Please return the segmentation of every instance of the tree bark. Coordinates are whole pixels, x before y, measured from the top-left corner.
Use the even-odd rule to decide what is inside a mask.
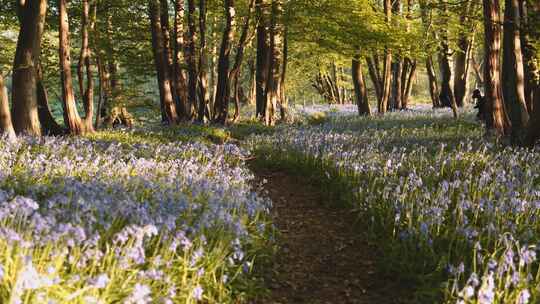
[[[534,79],[536,78],[535,73],[535,49],[531,42],[531,38],[530,34],[533,30],[534,26],[529,23],[529,5],[526,0],[519,0],[519,11],[521,19],[521,28],[520,32],[522,53],[524,65],[525,81],[525,96],[527,107],[530,114],[533,109],[534,93],[535,84]]]
[[[15,132],[12,123],[11,115],[9,107],[8,93],[4,83],[3,75],[0,72],[0,136],[5,136],[9,138],[15,138]]]
[[[426,60],[426,68],[428,76],[430,89],[430,94],[434,108],[439,108],[442,106],[439,99],[439,90],[437,77],[434,66],[433,59],[431,55],[428,55],[427,59]]]
[[[208,108],[210,101],[210,97],[208,89],[208,76],[207,71],[208,63],[207,52],[206,29],[207,11],[206,4],[206,0],[199,0],[199,24],[200,36],[199,71],[199,95],[198,118],[198,122],[204,123],[206,116],[209,120],[211,119],[210,114]]]
[[[285,29],[283,35],[283,41],[282,66],[280,80],[280,90],[279,94],[280,94],[279,98],[281,102],[280,112],[282,121],[288,121],[288,116],[289,108],[288,99],[286,95],[286,78],[288,63],[288,31],[289,30]]]
[[[233,85],[234,91],[233,89],[235,108],[235,112],[233,118],[233,122],[235,122],[239,119],[240,113],[240,90],[239,77],[244,57],[245,48],[249,37],[249,27],[251,20],[252,11],[255,4],[255,0],[250,0],[247,15],[243,25],[241,34],[236,51],[235,63],[229,74],[229,78]]]
[[[411,60],[407,58],[409,69],[408,67],[408,73],[404,73],[406,81],[405,83],[404,81],[404,91],[402,99],[402,109],[407,109],[409,103],[410,97],[412,93],[412,89],[416,79],[417,65],[417,61],[415,60]]]
[[[195,109],[197,105],[197,91],[198,73],[198,69],[196,57],[196,37],[195,14],[195,0],[187,0],[188,2],[187,18],[188,30],[185,54],[186,62],[188,69],[188,105],[189,109],[188,114],[191,119],[195,114]]]
[[[457,107],[463,107],[465,103],[465,99],[467,94],[467,89],[469,70],[469,64],[470,56],[472,51],[474,34],[472,34],[467,30],[470,25],[469,21],[472,8],[474,7],[474,3],[470,0],[462,1],[460,9],[461,13],[460,20],[460,24],[463,28],[458,37],[458,50],[455,57],[454,68],[454,81],[453,86]]]
[[[504,26],[502,80],[504,100],[508,108],[512,127],[512,137],[519,142],[523,139],[523,132],[527,126],[529,119],[529,115],[526,104],[525,91],[524,66],[521,46],[520,21],[519,5],[518,0],[505,0],[505,19]]]
[[[168,52],[166,52],[161,20],[161,5],[159,0],[150,0],[149,7],[149,11],[151,23],[152,39],[152,44],[154,51],[154,58],[158,81],[158,85],[160,93],[162,115],[167,119],[163,123],[172,124],[177,123],[178,119],[177,113],[175,108],[175,104],[173,99],[171,82],[170,69],[167,56]]]
[[[233,29],[235,20],[235,7],[234,0],[225,0],[224,5],[226,16],[226,22],[221,43],[220,53],[218,67],[218,82],[215,106],[215,110],[216,122],[223,124],[227,123],[228,115],[228,109],[230,98],[230,80],[229,76],[230,68],[230,57],[231,49],[234,33]]]
[[[36,1],[17,2],[20,24],[20,28],[15,56],[12,80],[13,94],[12,92],[13,105],[12,112],[13,126],[17,134],[23,134],[41,136],[41,126],[39,121],[37,87],[37,67],[41,50],[41,40],[45,23],[45,19],[47,8],[47,1],[43,0],[34,0]]]
[[[361,60],[359,55],[352,60],[352,75],[355,91],[356,102],[360,116],[371,116],[371,111],[367,91],[362,69]]]
[[[271,15],[270,37],[269,58],[270,56],[269,63],[267,89],[266,99],[265,124],[271,126],[275,124],[275,114],[277,107],[277,105],[281,103],[280,98],[280,88],[281,66],[283,35],[283,29],[281,20],[283,12],[282,0],[272,0]]]
[[[60,39],[59,46],[59,55],[61,68],[62,96],[64,112],[64,121],[69,133],[75,135],[83,134],[85,131],[75,103],[75,98],[73,90],[73,86],[71,68],[70,48],[69,29],[69,23],[67,9],[67,0],[58,0],[59,4],[59,19],[60,17],[59,34]]]
[[[175,37],[174,44],[174,54],[173,58],[174,72],[174,76],[173,78],[175,83],[174,87],[176,91],[176,107],[179,118],[185,120],[189,119],[188,86],[186,79],[186,76],[182,67],[183,60],[182,55],[184,48],[184,30],[183,17],[185,13],[184,0],[174,0],[175,15],[174,36]]]
[[[369,74],[375,91],[378,103],[380,103],[382,98],[382,81],[378,71],[378,67],[376,64],[374,59],[370,57],[366,57],[366,60],[368,67]]]
[[[266,109],[266,100],[268,76],[268,72],[270,63],[269,40],[269,35],[267,11],[267,4],[265,0],[256,0],[257,15],[259,19],[257,29],[257,41],[256,76],[256,116],[262,119],[265,115]]]
[[[501,79],[500,71],[501,33],[500,22],[501,24],[500,9],[500,5],[499,0],[483,0],[484,21],[485,33],[485,64],[484,77],[485,81],[487,112],[486,126],[488,131],[492,131],[501,136],[509,134],[510,128],[510,124],[505,107],[500,79]]]
[[[93,132],[94,130],[93,122],[94,102],[93,71],[91,60],[91,50],[89,44],[89,31],[94,28],[94,22],[90,20],[90,9],[89,0],[82,0],[81,35],[81,47],[78,68],[79,90],[82,97],[85,113],[85,118],[80,121],[84,124],[84,132]],[[85,77],[84,72],[86,72],[86,87],[84,84]]]
[[[392,90],[392,97],[391,101],[389,105],[389,110],[399,110],[402,108],[403,94],[402,96],[403,91],[402,90],[404,83],[402,82],[403,74],[404,63],[402,59],[396,56],[395,60],[392,64],[393,81]]]
[[[66,130],[57,123],[51,111],[49,104],[47,91],[44,85],[43,81],[42,68],[39,62],[36,70],[37,84],[37,91],[38,111],[39,119],[41,124],[42,130],[43,135],[53,136],[57,136],[65,134]]]
[[[440,46],[438,57],[439,63],[439,67],[441,75],[441,88],[440,95],[450,101],[450,105],[453,112],[454,118],[458,118],[458,113],[456,101],[454,93],[452,86],[452,71],[450,61],[452,56],[449,45],[449,31],[448,27],[449,23],[449,15],[447,4],[448,6],[447,0],[440,0],[442,17],[444,23],[446,27],[442,30]]]
[[[381,99],[379,103],[378,110],[380,114],[386,113],[391,92],[392,76],[392,51],[387,47],[385,50],[385,54],[383,80]],[[384,0],[384,10],[387,24],[390,26],[391,19],[392,15],[392,0]]]

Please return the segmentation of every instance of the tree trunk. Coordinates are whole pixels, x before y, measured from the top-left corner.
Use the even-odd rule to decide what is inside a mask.
[[[492,130],[499,135],[505,135],[509,134],[510,126],[505,107],[500,80],[501,78],[500,71],[501,33],[500,23],[501,23],[499,0],[483,0],[485,36],[485,64],[484,77],[485,81],[487,112],[486,126],[488,131]]]
[[[208,108],[210,101],[210,97],[208,89],[208,78],[207,71],[208,65],[207,52],[206,31],[207,11],[206,4],[206,0],[199,0],[199,22],[200,36],[199,71],[199,97],[198,116],[197,120],[201,123],[204,123],[206,117],[211,120],[210,114]]]
[[[540,138],[540,80],[538,77],[538,73],[540,70],[540,62],[536,61],[530,63],[530,67],[532,72],[530,80],[530,89],[532,92],[532,99],[531,106],[532,110],[531,119],[529,125],[529,130],[527,138],[527,143],[532,147]],[[527,16],[536,16],[536,22],[540,21],[538,16],[540,16],[540,4],[537,4],[529,6],[530,14]],[[532,23],[528,25],[527,30],[531,31],[526,34],[531,35],[530,39],[538,41],[540,38],[540,34],[537,30],[533,30]],[[532,47],[528,51],[535,51]]]
[[[186,62],[188,69],[188,115],[190,119],[195,115],[195,108],[197,105],[197,91],[198,73],[198,69],[196,57],[196,37],[195,14],[195,0],[187,0],[188,2],[187,20],[188,26],[188,32],[187,37],[185,54]]]
[[[249,61],[250,77],[250,89],[249,96],[248,100],[250,105],[256,105],[256,101],[257,99],[256,95],[257,89],[257,72],[256,63],[253,59]]]
[[[402,107],[402,100],[403,102],[402,95],[402,88],[404,84],[402,81],[403,72],[404,64],[402,58],[396,57],[392,65],[393,80],[392,93],[392,99],[388,109],[393,110],[400,110]]]
[[[65,134],[64,128],[59,125],[52,114],[49,104],[47,91],[45,87],[43,82],[42,69],[41,64],[38,63],[36,72],[37,82],[37,92],[38,110],[39,118],[42,128],[42,134],[50,136],[57,136]]]
[[[266,107],[266,98],[268,78],[268,73],[270,61],[269,50],[270,47],[268,42],[269,36],[267,10],[267,4],[265,0],[256,0],[257,14],[259,20],[257,28],[257,41],[256,76],[256,116],[260,118],[265,117]]]
[[[452,78],[452,72],[450,63],[449,58],[448,49],[448,45],[443,42],[441,51],[439,54],[439,65],[441,76],[441,87],[440,96],[445,98],[450,101],[450,106],[452,109],[454,115],[454,119],[458,117],[457,106],[454,94],[451,86]]]
[[[371,116],[371,111],[367,91],[362,69],[361,61],[360,57],[356,56],[352,61],[352,76],[355,90],[356,102],[360,116]]]
[[[173,80],[175,83],[174,88],[176,91],[176,101],[175,99],[177,113],[180,119],[186,120],[189,119],[188,92],[188,85],[186,81],[186,76],[182,67],[183,60],[182,55],[184,48],[184,29],[183,18],[185,11],[184,4],[184,0],[175,0],[174,3],[175,12],[174,31],[174,40],[173,73]]]
[[[454,118],[458,118],[458,113],[456,101],[452,86],[452,71],[450,62],[452,54],[451,53],[448,40],[449,38],[449,14],[447,4],[447,0],[440,0],[442,17],[445,27],[442,32],[440,41],[441,40],[439,52],[438,56],[440,73],[441,73],[441,87],[440,96],[446,100],[450,102],[450,106],[453,112]]]
[[[283,40],[282,67],[280,79],[280,93],[279,91],[280,96],[279,98],[281,102],[280,112],[282,121],[288,121],[288,99],[286,95],[286,78],[288,62],[288,31],[289,30],[285,29],[283,35]]]
[[[535,53],[536,51],[531,42],[531,33],[535,30],[534,25],[529,22],[529,5],[526,0],[519,0],[519,5],[521,20],[521,29],[520,33],[521,37],[521,45],[524,65],[525,81],[525,99],[529,113],[533,113],[534,90],[536,85],[535,80],[536,76],[535,74],[536,70],[535,63],[536,58]]]
[[[244,51],[249,37],[249,28],[251,20],[252,11],[255,4],[255,0],[250,0],[247,15],[243,25],[241,34],[236,51],[235,63],[229,74],[229,78],[233,85],[234,89],[233,94],[234,94],[235,112],[233,118],[233,122],[235,122],[239,119],[240,113],[240,90],[239,77],[244,57]]]
[[[385,51],[384,71],[383,78],[383,82],[381,98],[378,108],[379,113],[382,114],[386,113],[391,92],[392,76],[392,51],[387,47]],[[387,24],[390,26],[391,19],[392,15],[392,0],[384,0],[384,10]]]
[[[380,103],[382,98],[382,81],[378,71],[378,67],[375,62],[373,58],[367,57],[366,60],[368,67],[369,74],[372,81],[373,85],[376,95],[378,103]]]
[[[458,107],[464,107],[467,90],[469,68],[469,61],[472,49],[474,35],[465,30],[470,26],[470,17],[471,11],[474,6],[472,0],[462,1],[460,11],[461,11],[460,22],[460,26],[462,26],[464,30],[460,31],[458,39],[458,50],[455,57],[454,68],[454,84],[453,84],[456,103]]]
[[[225,0],[224,5],[226,16],[226,22],[222,37],[218,68],[218,84],[215,105],[215,114],[217,123],[226,124],[228,117],[228,109],[230,98],[230,80],[229,76],[230,70],[230,60],[231,46],[233,39],[234,33],[233,29],[235,20],[235,7],[234,0]]]
[[[67,0],[59,0],[59,15],[60,20],[59,31],[60,42],[59,45],[59,55],[61,68],[62,96],[64,112],[64,122],[70,134],[79,135],[85,132],[83,125],[76,106],[72,80],[71,65],[70,50],[69,27],[69,23],[67,9]]]
[[[45,23],[45,19],[47,8],[47,1],[43,0],[36,0],[34,1],[18,2],[18,8],[20,28],[15,56],[12,80],[12,92],[13,106],[12,110],[13,124],[16,133],[39,136],[41,135],[41,126],[39,121],[37,87],[37,74],[36,70],[41,52],[41,40]]]
[[[410,97],[412,93],[412,89],[416,79],[417,65],[417,61],[415,60],[411,61],[410,59],[407,59],[409,68],[408,69],[408,73],[403,73],[407,75],[405,75],[406,82],[404,82],[404,86],[402,100],[402,109],[407,109],[409,103]]]
[[[428,56],[426,60],[426,68],[428,76],[430,89],[430,94],[434,108],[439,108],[442,106],[439,99],[439,91],[438,82],[434,66],[433,59],[431,55],[428,55]]]
[[[168,64],[167,52],[166,52],[161,20],[161,5],[159,0],[150,0],[149,7],[149,11],[151,23],[152,39],[152,44],[154,52],[154,58],[158,81],[158,84],[160,95],[162,114],[166,119],[163,123],[174,124],[178,121],[178,118],[172,93],[170,71],[170,67]]]
[[[4,85],[3,75],[0,72],[0,136],[5,136],[9,138],[15,138],[15,132],[12,124],[11,113],[10,114],[8,95],[7,89]]]
[[[80,122],[84,124],[84,132],[93,132],[94,130],[93,122],[94,102],[93,75],[93,71],[91,61],[91,52],[89,44],[89,30],[94,28],[94,22],[90,20],[90,9],[89,0],[82,0],[83,9],[82,7],[81,32],[81,47],[78,65],[78,71],[79,87],[80,93],[83,99],[83,103],[85,112],[85,118]],[[84,71],[86,71],[86,88],[84,82],[85,78]]]
[[[508,108],[512,127],[512,136],[515,140],[522,141],[523,132],[527,126],[529,119],[525,96],[525,89],[524,68],[521,45],[519,4],[517,0],[505,0],[505,16],[504,29],[502,79],[504,100]]]
[[[269,61],[270,61],[268,73],[268,78],[266,100],[265,123],[266,125],[271,126],[275,124],[275,112],[277,108],[277,105],[281,103],[280,98],[280,88],[281,66],[283,35],[283,29],[281,20],[283,12],[282,0],[272,0],[270,36]]]

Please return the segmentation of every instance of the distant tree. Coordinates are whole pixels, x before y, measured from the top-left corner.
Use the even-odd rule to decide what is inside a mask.
[[[4,84],[4,79],[2,74],[0,72],[0,134],[9,137],[15,137],[15,132],[12,124],[11,115],[10,111],[9,106],[8,94],[7,89]]]

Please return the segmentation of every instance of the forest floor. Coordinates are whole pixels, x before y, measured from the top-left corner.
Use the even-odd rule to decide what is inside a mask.
[[[407,293],[404,287],[393,278],[377,271],[377,251],[370,245],[361,231],[361,225],[358,221],[358,217],[347,208],[336,206],[327,201],[322,191],[310,183],[309,178],[294,176],[282,171],[252,167],[259,183],[264,181],[264,189],[273,202],[273,221],[278,231],[277,239],[279,247],[275,262],[265,279],[270,290],[270,295],[260,303],[362,303],[378,303],[382,304],[401,303]]]

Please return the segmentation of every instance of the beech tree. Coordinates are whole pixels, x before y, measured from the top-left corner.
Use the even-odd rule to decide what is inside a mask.
[[[501,83],[501,77],[500,73],[501,65],[500,59],[501,49],[501,26],[500,5],[499,0],[483,0],[485,40],[485,66],[484,79],[485,77],[486,100],[488,113],[486,121],[486,126],[488,130],[492,130],[499,135],[509,135],[510,124],[505,107]]]
[[[222,36],[220,51],[218,66],[218,79],[215,106],[215,121],[222,124],[226,124],[228,117],[228,109],[230,98],[230,80],[229,76],[230,70],[230,57],[232,46],[232,42],[234,34],[234,28],[236,12],[235,7],[234,0],[225,0],[224,2],[225,16],[226,14],[225,27]]]
[[[41,135],[41,126],[38,113],[37,68],[41,50],[41,41],[45,23],[45,17],[47,9],[47,0],[37,0],[35,1],[29,1],[17,2],[17,7],[20,25],[19,37],[18,37],[13,69],[12,117],[15,131],[19,134],[35,135],[37,136]]]
[[[527,126],[529,119],[529,115],[526,103],[525,94],[525,80],[523,58],[521,46],[521,33],[520,35],[521,20],[518,0],[505,0],[505,5],[503,50],[502,82],[503,86],[503,97],[509,111],[509,115],[512,125],[513,138],[522,137],[523,131]]]
[[[157,0],[150,0],[149,9],[152,31],[152,42],[154,50],[154,57],[158,79],[158,83],[160,94],[160,102],[162,113],[163,121],[169,124],[175,124],[178,120],[178,118],[173,97],[171,71],[168,60],[169,56],[165,37],[162,28],[162,24],[161,3]]]

